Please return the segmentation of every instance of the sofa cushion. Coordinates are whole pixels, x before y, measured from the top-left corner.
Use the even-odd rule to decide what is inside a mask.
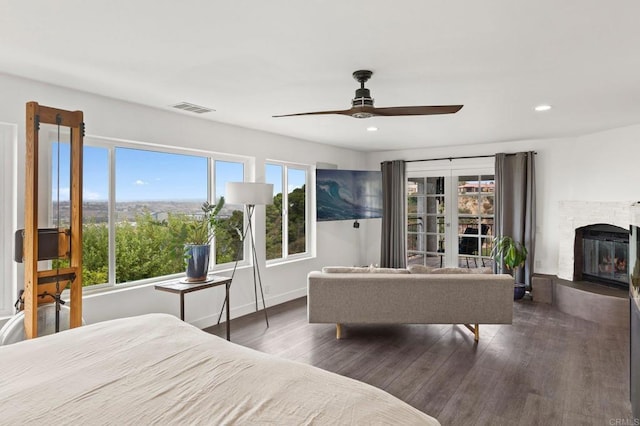
[[[491,267],[485,267],[483,268],[433,268],[431,272],[433,274],[493,274],[493,271]]]
[[[327,266],[322,268],[322,273],[368,273],[370,268],[368,267],[356,267],[334,266]]]
[[[373,267],[369,267],[369,272],[374,273],[380,273],[401,274],[408,274],[411,272],[407,269],[397,268],[389,268]]]
[[[431,273],[432,270],[436,268],[433,267],[416,264],[414,264],[408,266],[408,271],[413,274],[426,274]]]
[[[327,266],[322,268],[322,273],[379,273],[402,274],[407,274],[410,272],[406,269],[384,268],[380,268],[372,266],[366,267],[356,267],[334,266]]]

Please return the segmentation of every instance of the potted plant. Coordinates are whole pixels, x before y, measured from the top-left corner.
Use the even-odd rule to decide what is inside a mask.
[[[186,280],[192,282],[197,282],[206,281],[210,255],[210,243],[220,225],[220,220],[218,216],[224,204],[224,197],[220,197],[218,203],[214,205],[206,202],[201,205],[202,213],[200,217],[193,218],[184,222],[181,233],[182,241],[184,241],[184,256],[186,267]]]
[[[508,236],[501,236],[494,239],[491,256],[497,263],[499,268],[501,269],[501,265],[504,265],[512,276],[516,277],[516,273],[518,268],[523,266],[528,254],[526,247],[521,243]],[[514,287],[514,300],[517,300],[523,297],[525,293],[525,284],[515,282]]]

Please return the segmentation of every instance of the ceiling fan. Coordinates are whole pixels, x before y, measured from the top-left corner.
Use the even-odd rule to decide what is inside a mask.
[[[307,115],[318,115],[337,114],[350,116],[356,118],[369,118],[375,116],[403,116],[424,115],[447,114],[455,113],[461,109],[464,105],[424,106],[409,106],[378,108],[374,107],[374,99],[371,97],[369,89],[365,88],[364,84],[369,80],[373,73],[368,70],[359,70],[352,73],[353,78],[359,82],[361,86],[356,90],[354,99],[352,99],[352,107],[347,110],[341,110],[299,113],[273,116],[274,118],[283,117]]]

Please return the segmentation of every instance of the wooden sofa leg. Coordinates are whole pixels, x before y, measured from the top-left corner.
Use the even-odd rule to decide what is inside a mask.
[[[336,325],[336,339],[341,339],[342,335],[342,324],[338,323]]]
[[[479,340],[479,324],[474,324],[474,326],[473,326],[469,324],[464,324],[470,331],[474,333],[474,339],[477,343]]]

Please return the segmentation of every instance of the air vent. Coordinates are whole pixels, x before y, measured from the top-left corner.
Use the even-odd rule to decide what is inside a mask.
[[[189,103],[187,102],[182,102],[171,106],[175,108],[195,113],[200,114],[211,112],[216,110]]]

